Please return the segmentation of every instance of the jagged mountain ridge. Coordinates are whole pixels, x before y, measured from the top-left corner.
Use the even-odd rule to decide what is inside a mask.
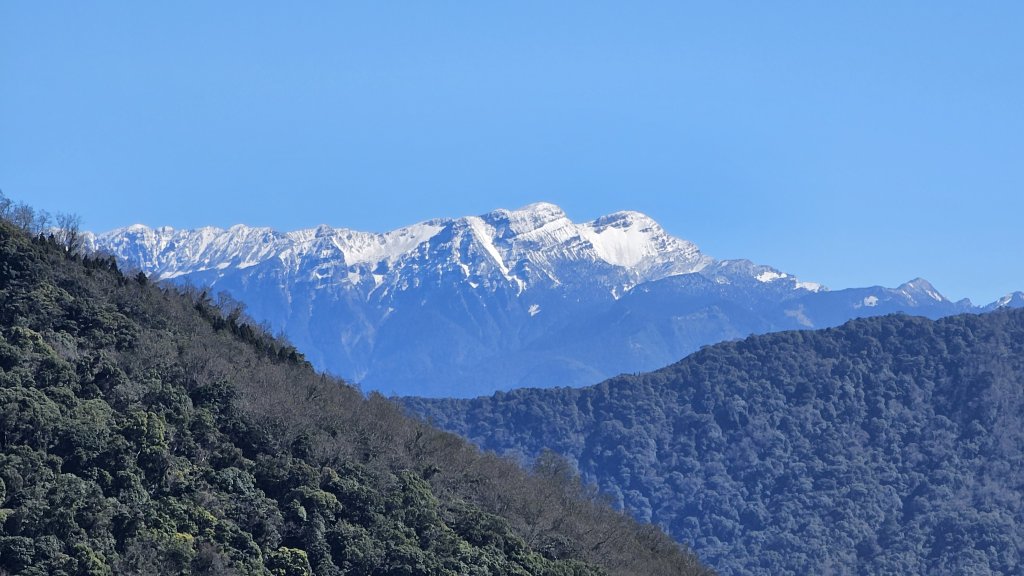
[[[468,396],[519,386],[584,385],[618,373],[656,368],[709,343],[773,330],[833,325],[855,316],[909,310],[934,317],[973,309],[969,303],[951,303],[920,278],[894,290],[881,288],[833,292],[770,267],[743,260],[717,260],[702,253],[694,243],[671,236],[652,218],[637,212],[617,212],[589,222],[574,223],[554,204],[536,203],[517,210],[498,210],[479,216],[432,220],[380,234],[324,226],[291,232],[244,226],[182,230],[136,225],[85,238],[88,249],[110,252],[123,262],[164,280],[185,281],[226,291],[247,304],[252,315],[287,334],[317,366],[372,388],[399,394]]]
[[[292,267],[293,274],[302,271],[358,287],[367,298],[384,298],[429,260],[438,272],[460,272],[471,286],[497,289],[503,282],[516,289],[561,285],[575,280],[563,274],[566,264],[582,262],[613,268],[621,278],[621,291],[636,283],[700,270],[713,262],[692,243],[669,236],[655,221],[638,212],[620,212],[581,224],[572,223],[557,206],[539,202],[519,210],[498,210],[482,216],[433,220],[379,234],[325,226],[285,233],[266,228],[237,225],[225,230],[211,227],[191,231],[135,225],[87,238],[91,246],[106,250],[162,279],[218,270],[250,268],[275,258]],[[321,261],[339,264],[341,268],[310,266]],[[383,284],[382,293],[374,295]]]

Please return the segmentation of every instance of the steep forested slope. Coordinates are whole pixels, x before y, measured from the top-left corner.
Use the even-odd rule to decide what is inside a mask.
[[[547,447],[570,458],[584,475],[638,517],[661,525],[725,574],[830,573],[1007,574],[1024,572],[1024,310],[1001,310],[989,314],[957,316],[938,321],[900,315],[853,321],[835,329],[759,336],[707,348],[670,367],[648,374],[618,377],[586,389],[521,390],[468,401],[409,399],[406,405],[443,427],[463,434],[490,450],[532,457]]]
[[[314,372],[294,349],[246,322],[238,307],[217,307],[201,292],[185,294],[120,274],[112,259],[80,258],[52,239],[32,239],[10,224],[0,221],[0,574],[431,574],[704,574],[696,559],[654,528],[642,526],[593,499],[558,458],[544,458],[532,473],[480,452],[464,441],[401,415],[401,410],[380,396],[363,397],[357,390]]]

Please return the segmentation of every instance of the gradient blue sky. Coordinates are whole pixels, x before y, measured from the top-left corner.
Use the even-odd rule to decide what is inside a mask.
[[[1024,2],[626,2],[424,2],[384,3],[324,2],[45,2],[10,0],[0,3],[0,186],[7,195],[48,210],[78,212],[89,229],[104,230],[136,222],[183,227],[245,223],[292,229],[320,223],[379,231],[435,217],[467,215],[544,200],[560,204],[575,221],[622,209],[642,210],[717,258],[746,257],[836,288],[901,282],[922,275],[949,297],[988,302],[1024,284]]]

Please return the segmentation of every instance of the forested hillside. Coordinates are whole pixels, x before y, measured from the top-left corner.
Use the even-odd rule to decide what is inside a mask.
[[[542,458],[532,472],[480,451],[457,437],[405,417],[400,408],[376,394],[368,397],[339,381],[314,372],[295,349],[248,322],[239,306],[227,301],[218,307],[203,291],[185,293],[150,283],[144,275],[123,276],[112,259],[77,256],[73,225],[54,238],[33,237],[6,221],[0,223],[0,574],[64,575],[141,574],[496,575],[705,574],[695,558],[655,528],[638,524],[594,498],[557,457]],[[29,229],[39,222],[30,218],[18,223]]]
[[[1021,574],[1024,537],[1024,310],[1005,309],[982,315],[962,315],[936,321],[900,315],[852,321],[836,329],[772,334],[708,347],[667,368],[647,374],[618,377],[586,389],[520,390],[468,401],[409,399],[406,406],[445,428],[466,435],[487,449],[530,458],[549,448],[569,458],[585,476],[639,518],[662,526],[724,574]]]

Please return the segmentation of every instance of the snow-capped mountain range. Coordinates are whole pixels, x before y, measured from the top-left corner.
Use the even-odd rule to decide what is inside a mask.
[[[183,230],[135,225],[100,234],[85,233],[86,249],[111,253],[126,265],[159,279],[211,286],[214,292],[225,291],[247,304],[249,314],[284,332],[316,366],[385,393],[468,396],[521,386],[585,385],[621,372],[649,370],[671,362],[707,343],[773,330],[834,325],[855,316],[904,311],[935,317],[975,309],[968,301],[952,303],[921,278],[892,289],[877,287],[833,292],[770,267],[743,260],[717,260],[702,253],[695,244],[669,235],[652,218],[637,212],[617,212],[589,222],[574,223],[554,204],[536,203],[517,210],[498,210],[480,216],[432,220],[381,234],[324,226],[291,232],[245,226]],[[992,305],[1020,305],[1022,298],[1017,292]]]

